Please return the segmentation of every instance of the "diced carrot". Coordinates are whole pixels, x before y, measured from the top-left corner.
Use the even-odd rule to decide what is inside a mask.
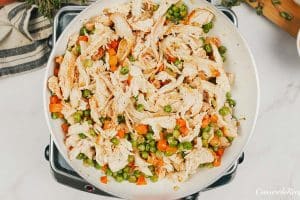
[[[180,118],[178,119],[176,119],[176,123],[179,127],[183,127],[186,126],[186,121],[184,119]]]
[[[58,118],[62,119],[63,117],[64,119],[64,115],[60,112],[58,113],[56,114],[58,114]]]
[[[140,124],[136,126],[135,129],[139,135],[140,134],[143,135],[147,133],[148,131],[148,125]]]
[[[220,141],[219,137],[215,135],[210,141],[209,144],[215,147],[215,146],[219,146],[220,145]]]
[[[161,86],[161,82],[159,80],[155,80],[151,83],[153,84],[155,88],[159,89]]]
[[[78,43],[80,42],[78,41],[83,41],[87,42],[88,40],[88,36],[84,36],[86,35],[82,36],[79,36],[77,42]]]
[[[119,130],[118,129],[117,136],[120,138],[124,138],[125,136],[125,130],[123,129]]]
[[[117,66],[118,60],[117,61],[117,56],[115,55],[111,55],[109,58],[109,64],[112,68],[112,66]]]
[[[109,48],[108,50],[109,56],[113,56],[116,55],[116,51],[112,48]]]
[[[59,64],[61,64],[63,60],[63,56],[58,56],[56,57],[55,58],[55,62]]]
[[[128,75],[127,84],[130,85],[132,78],[132,76],[130,75]]]
[[[213,123],[217,123],[218,121],[218,116],[215,114],[210,117],[210,121]]]
[[[212,68],[214,69],[211,69],[211,72],[214,77],[216,77],[220,76],[220,72],[216,69]]]
[[[164,66],[165,65],[161,64],[158,69],[158,72],[160,72],[164,70]]]
[[[157,149],[161,151],[166,151],[167,147],[168,147],[167,142],[165,139],[160,139],[157,144]]]
[[[179,128],[179,130],[182,136],[186,136],[188,133],[188,128],[185,126],[183,126]]]
[[[225,136],[229,135],[229,132],[227,128],[226,127],[222,127],[221,130]]]
[[[118,40],[113,40],[113,42],[112,40],[110,44],[108,44],[108,47],[113,49],[116,50],[118,48],[119,42]]]
[[[58,76],[60,67],[58,65],[54,67],[54,73],[53,71],[54,76]]]
[[[223,156],[225,149],[223,148],[218,148],[218,150],[216,152],[217,155],[221,157]]]
[[[204,128],[208,126],[210,122],[210,119],[208,115],[207,115],[203,118],[201,127]]]
[[[50,104],[55,104],[59,102],[59,100],[57,96],[56,95],[52,95],[50,98]]]
[[[216,167],[220,166],[221,164],[221,157],[217,155],[216,154],[215,159],[213,162],[213,166]]]
[[[106,164],[100,169],[105,173],[107,171],[108,167],[108,165]]]
[[[107,176],[102,176],[100,179],[101,183],[106,184],[107,184],[108,181]]]
[[[96,61],[102,58],[104,54],[104,49],[101,47],[99,48],[97,53],[91,57],[93,61]]]
[[[110,129],[113,125],[112,121],[110,120],[105,120],[104,122],[103,129],[105,130]]]
[[[167,55],[167,61],[173,63],[177,60],[176,57],[172,57],[174,56]]]
[[[144,176],[139,176],[137,180],[136,185],[146,185],[147,184],[146,180]]]
[[[170,153],[174,153],[178,150],[176,149],[178,148],[169,146],[166,148],[166,152]]]
[[[49,107],[49,109],[51,113],[56,112],[61,112],[62,110],[62,106],[63,108],[62,104],[58,103],[51,104],[50,102]]]
[[[65,134],[69,133],[68,132],[68,129],[69,127],[68,123],[63,123],[61,126],[62,129]]]
[[[116,65],[112,65],[110,68],[111,71],[114,72],[117,70],[117,66]]]

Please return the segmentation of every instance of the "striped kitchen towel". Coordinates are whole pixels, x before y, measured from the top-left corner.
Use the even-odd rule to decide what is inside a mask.
[[[29,5],[23,2],[17,2],[7,5],[0,9],[0,78],[3,77],[40,68],[45,66],[51,50],[47,45],[48,39],[52,33],[52,25],[49,19],[38,13],[38,8],[34,5]],[[92,0],[88,2],[90,3],[94,2],[96,0]]]

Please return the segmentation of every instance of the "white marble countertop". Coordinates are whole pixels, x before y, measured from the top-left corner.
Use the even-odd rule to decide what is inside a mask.
[[[231,183],[223,187],[201,194],[201,198],[206,200],[223,199],[300,199],[300,156],[300,132],[297,126],[300,122],[300,59],[297,55],[296,50],[295,39],[266,20],[258,16],[245,5],[235,9],[239,19],[239,28],[252,50],[257,63],[261,90],[261,103],[260,112],[255,132],[245,151],[245,161],[239,166],[237,175]],[[49,164],[44,158],[44,148],[49,142],[49,136],[43,113],[42,100],[42,83],[45,69],[42,69],[34,72],[0,80],[1,101],[0,99],[0,131],[1,135],[0,144],[0,200],[6,200],[41,199],[45,200],[62,199],[82,200],[87,199],[106,199],[106,198],[86,193],[58,184],[50,173]],[[285,190],[289,188],[298,191],[298,195],[291,196],[287,195],[281,195],[265,196],[261,194],[263,190]]]

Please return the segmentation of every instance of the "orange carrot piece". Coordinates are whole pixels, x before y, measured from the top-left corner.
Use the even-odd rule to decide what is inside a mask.
[[[54,69],[54,73],[53,71],[54,76],[58,76],[59,71],[60,67],[59,66],[55,66]]]
[[[110,50],[111,48],[115,50],[118,48],[119,42],[118,40],[113,40],[113,42],[112,40],[110,44],[108,44],[108,48],[109,46]]]
[[[166,149],[166,152],[171,153],[176,153],[177,149],[176,147],[172,147],[168,146]]]
[[[87,42],[88,40],[88,36],[84,36],[86,35],[82,36],[79,36],[77,42],[78,43],[80,42],[78,41],[83,41]]]
[[[136,185],[146,185],[147,184],[146,180],[144,176],[139,176],[137,180]]]
[[[209,144],[213,146],[219,146],[220,145],[220,141],[219,137],[215,135],[210,141]]]
[[[112,48],[109,48],[108,50],[109,56],[113,56],[116,55],[116,51]]]
[[[59,100],[57,96],[56,95],[52,95],[50,98],[50,104],[55,104],[59,102]]]
[[[221,164],[221,157],[217,155],[216,154],[215,159],[213,163],[213,166],[216,167],[220,166]]]
[[[218,116],[215,114],[210,117],[210,121],[213,123],[217,123],[218,121]]]
[[[161,151],[166,151],[167,147],[168,147],[167,142],[165,139],[160,139],[157,144],[157,149]]]
[[[124,138],[125,136],[125,130],[123,129],[119,130],[118,129],[117,136],[120,138]]]
[[[135,129],[139,135],[140,134],[143,135],[147,133],[148,131],[148,125],[140,124],[136,126]]]
[[[188,133],[188,128],[185,126],[183,126],[179,128],[179,130],[181,134],[181,135],[186,136]]]
[[[111,120],[106,120],[104,121],[103,130],[105,130],[110,129],[113,125]]]
[[[55,62],[59,64],[61,64],[63,60],[63,56],[58,56],[56,57],[55,58]]]
[[[49,109],[51,113],[56,112],[61,112],[62,110],[62,106],[63,108],[62,104],[58,103],[51,104],[50,102],[49,107]]]
[[[208,126],[210,122],[210,119],[208,115],[207,115],[203,118],[201,127],[204,128]]]
[[[178,119],[176,119],[176,123],[179,127],[183,127],[186,126],[186,121],[184,119],[180,118]]]
[[[110,65],[110,69],[113,73],[114,72],[117,70],[117,66],[116,65],[112,65],[111,67]]]
[[[62,129],[65,134],[69,133],[68,132],[68,129],[69,127],[68,123],[63,123],[61,126]]]
[[[100,179],[101,183],[106,184],[107,184],[108,180],[107,176],[102,176]]]
[[[221,157],[223,156],[225,149],[223,148],[218,148],[218,150],[216,152],[217,155]]]

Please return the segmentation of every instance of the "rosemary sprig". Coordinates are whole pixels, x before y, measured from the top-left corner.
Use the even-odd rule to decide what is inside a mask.
[[[85,4],[86,2],[86,0],[23,0],[26,2],[31,5],[33,4],[37,5],[39,12],[45,16],[49,18],[52,18],[57,10],[63,6],[64,4],[73,3]]]

